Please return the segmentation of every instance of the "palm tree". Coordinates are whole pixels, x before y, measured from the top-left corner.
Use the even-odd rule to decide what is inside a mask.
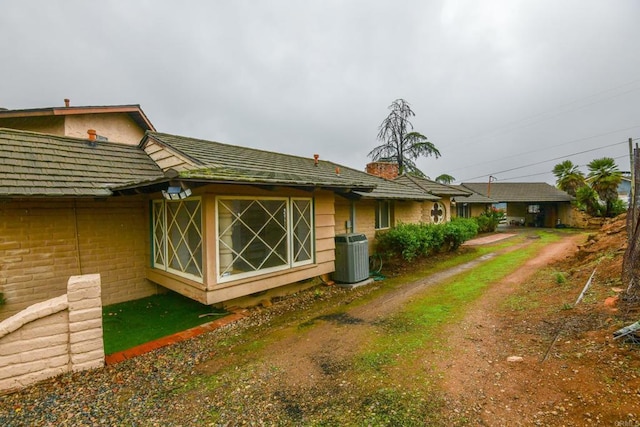
[[[436,182],[444,184],[450,184],[455,181],[455,178],[453,176],[446,174],[442,174],[435,178],[435,180]]]
[[[587,166],[589,170],[587,177],[587,181],[600,198],[605,204],[606,207],[605,216],[610,216],[611,214],[614,201],[618,198],[618,187],[622,179],[622,174],[619,170],[613,158],[605,157],[592,160]]]
[[[411,108],[409,103],[402,99],[397,99],[388,107],[391,111],[385,120],[380,125],[377,140],[384,142],[372,150],[368,155],[375,161],[384,158],[398,163],[398,174],[411,173],[420,176],[425,176],[415,165],[414,160],[421,156],[431,156],[440,157],[440,153],[433,143],[429,142],[426,136],[418,132],[413,131],[413,126],[409,118],[416,115]]]
[[[554,166],[552,173],[557,177],[556,183],[557,187],[562,190],[575,197],[578,189],[586,185],[585,176],[578,168],[578,166],[573,164],[570,160],[566,160]]]

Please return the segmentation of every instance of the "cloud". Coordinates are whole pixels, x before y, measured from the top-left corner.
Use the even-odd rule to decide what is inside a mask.
[[[100,2],[29,0],[4,4],[0,22],[0,51],[4,53],[0,75],[0,107],[30,108],[62,105],[62,98],[71,98],[73,105],[140,104],[158,129],[162,131],[305,156],[319,153],[323,158],[362,170],[369,159],[365,156],[376,144],[377,127],[388,114],[387,106],[397,97],[408,100],[416,113],[414,128],[431,138],[444,157],[419,160],[418,165],[431,177],[447,172],[459,179],[494,176],[501,180],[516,179],[554,182],[550,172],[553,164],[528,165],[640,136],[637,102],[640,82],[635,76],[640,62],[640,30],[634,19],[640,15],[640,4],[634,1],[490,1],[454,0],[423,2],[415,0],[302,2],[290,0],[263,2],[165,2],[108,0]],[[623,144],[579,157],[611,155],[622,158],[626,149]],[[495,173],[514,167],[520,169],[506,173]]]

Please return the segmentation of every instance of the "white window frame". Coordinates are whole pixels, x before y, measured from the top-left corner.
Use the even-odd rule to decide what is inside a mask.
[[[295,267],[303,265],[312,264],[315,258],[315,215],[313,198],[292,197],[290,200],[291,213],[290,218],[290,229],[289,233],[291,245],[291,265]],[[298,238],[294,233],[294,215],[293,215],[295,204],[299,201],[308,202],[309,212],[309,222],[305,221],[309,228],[309,232],[305,240],[306,244],[308,240],[309,258],[307,259],[296,261],[296,253],[294,253],[294,239]]]
[[[376,230],[380,230],[389,229],[391,226],[391,202],[387,200],[376,200],[375,213],[374,220],[375,224],[374,226]],[[382,211],[386,205],[386,211],[387,224],[385,225],[380,223],[382,218]]]
[[[153,268],[159,269],[200,283],[204,283],[204,270],[205,268],[203,256],[197,261],[196,266],[199,270],[200,275],[198,275],[170,267],[169,259],[169,255],[170,240],[168,235],[169,229],[167,222],[167,206],[170,204],[179,204],[197,202],[197,207],[200,219],[199,223],[194,223],[191,217],[189,220],[189,225],[194,224],[197,228],[196,230],[200,236],[199,249],[202,256],[204,250],[203,219],[202,201],[200,197],[191,197],[191,198],[180,200],[165,200],[163,199],[153,200],[152,207],[152,264]],[[186,245],[191,257],[195,258],[191,246]],[[157,227],[161,227],[162,232],[159,241],[157,234]],[[180,240],[184,240],[184,233],[187,230],[178,230],[182,236]],[[156,254],[161,255],[161,262],[157,262]],[[162,206],[160,210],[155,209],[158,205]],[[157,213],[162,214],[162,218],[158,218]],[[162,252],[157,252],[159,248]],[[158,248],[159,244],[163,247]]]
[[[216,274],[218,283],[223,283],[285,270],[304,265],[313,264],[315,261],[315,211],[313,198],[291,197],[263,197],[241,196],[217,196],[215,202],[215,211],[216,225],[215,229],[216,249]],[[286,221],[286,262],[281,265],[233,274],[226,272],[221,275],[221,247],[220,224],[220,201],[233,201],[235,200],[247,200],[258,201],[262,200],[271,201],[282,201],[285,203]],[[309,238],[311,245],[310,249],[311,255],[309,259],[300,261],[295,261],[293,251],[294,244],[293,243],[293,217],[292,213],[295,201],[303,201],[309,201],[310,205],[310,223]]]

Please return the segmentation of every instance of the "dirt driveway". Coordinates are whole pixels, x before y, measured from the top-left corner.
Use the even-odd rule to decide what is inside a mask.
[[[491,286],[482,297],[470,306],[463,320],[450,325],[442,335],[446,349],[424,355],[424,366],[404,367],[409,378],[416,369],[426,371],[436,379],[447,403],[442,409],[444,424],[504,426],[525,425],[576,425],[637,425],[640,397],[639,366],[635,350],[613,343],[610,336],[612,312],[600,311],[601,301],[596,301],[582,310],[569,307],[566,302],[575,299],[584,283],[580,274],[575,274],[575,284],[558,286],[548,275],[537,277],[540,271],[555,263],[571,262],[579,244],[584,243],[585,235],[564,235],[560,241],[548,245],[514,273]],[[261,392],[251,396],[258,406],[286,406],[293,417],[311,410],[307,400],[314,399],[314,410],[325,400],[351,386],[350,363],[384,318],[430,286],[485,261],[496,254],[490,254],[481,259],[409,284],[358,307],[342,311],[339,315],[318,316],[307,322],[309,330],[282,330],[279,339],[260,351],[259,361],[251,361],[252,376],[246,378],[249,389],[259,385]],[[214,373],[234,362],[225,358],[215,358],[200,366],[201,372]],[[269,403],[267,398],[260,405],[261,396],[281,397],[280,401]],[[531,243],[526,241],[504,250],[517,250]],[[527,306],[508,308],[510,299]],[[624,381],[615,382],[624,374]]]
[[[585,251],[583,235],[562,234],[560,240],[543,248],[516,272],[485,288],[481,296],[466,304],[462,317],[437,329],[437,334],[411,348],[409,357],[384,359],[380,369],[357,370],[354,366],[371,353],[371,342],[402,337],[402,325],[389,321],[448,277],[466,270],[472,275],[478,265],[501,255],[498,250],[470,263],[392,288],[374,284],[364,289],[345,290],[333,287],[312,290],[275,302],[271,307],[252,309],[250,315],[235,324],[106,368],[61,376],[8,396],[0,396],[0,425],[211,425],[215,426],[266,425],[474,426],[563,425],[638,426],[640,421],[640,360],[638,347],[612,340],[611,333],[621,326],[620,314],[602,304],[619,284],[620,246],[605,240]],[[573,303],[596,265],[599,270],[583,302],[574,307]],[[523,251],[535,240],[518,237],[499,251]]]

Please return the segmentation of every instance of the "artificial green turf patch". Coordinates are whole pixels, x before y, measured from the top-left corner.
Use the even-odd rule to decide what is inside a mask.
[[[195,301],[173,292],[169,292],[140,299],[111,305],[103,307],[103,335],[105,354],[110,354],[127,349],[209,322],[226,315],[226,311],[201,304]],[[213,314],[208,316],[198,317],[203,314]]]

